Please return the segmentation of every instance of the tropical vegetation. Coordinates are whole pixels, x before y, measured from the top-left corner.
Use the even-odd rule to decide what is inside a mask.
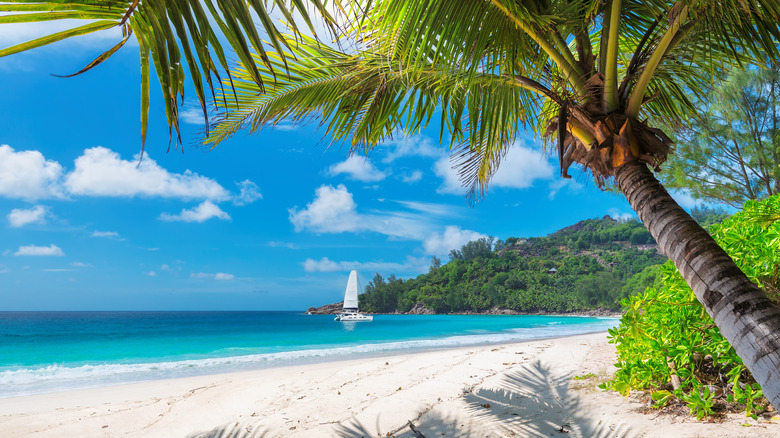
[[[337,50],[305,36],[286,38],[267,24],[264,0],[205,0],[211,16],[201,13],[200,1],[80,1],[66,3],[22,1],[3,4],[3,11],[35,12],[3,16],[4,22],[76,18],[99,19],[97,26],[121,25],[140,38],[142,70],[148,73],[150,57],[160,80],[171,126],[176,126],[176,100],[184,86],[179,44],[192,76],[208,77],[217,70],[209,52],[219,47],[208,20],[214,20],[239,54],[242,66],[222,78],[227,87],[214,100],[223,110],[206,141],[215,145],[243,127],[258,129],[283,120],[302,121],[318,118],[334,140],[348,140],[355,152],[369,149],[390,135],[414,133],[438,119],[441,143],[446,133],[463,181],[474,194],[484,193],[504,154],[530,123],[559,158],[563,178],[575,162],[590,170],[598,182],[612,178],[665,253],[775,406],[780,405],[780,309],[734,263],[715,241],[679,206],[652,174],[667,158],[672,140],[658,127],[678,125],[694,108],[689,94],[703,94],[729,67],[780,61],[780,4],[770,0],[679,1],[599,0],[501,0],[355,1],[343,15],[346,25],[340,47],[357,47],[352,51]],[[248,60],[249,44],[240,34],[256,34],[248,4],[252,5],[268,33],[274,51],[265,51],[256,37],[249,38],[256,53]],[[304,10],[301,0],[273,2],[281,8]],[[15,52],[46,43],[42,39]],[[62,39],[72,34],[57,33],[51,38]],[[323,15],[328,10],[312,0]],[[141,89],[149,89],[147,73]],[[194,47],[198,56],[186,54]]]
[[[676,153],[671,155],[662,178],[667,186],[684,189],[696,199],[728,205],[739,209],[745,201],[762,199],[780,192],[780,66],[770,63],[766,68],[752,67],[747,70],[733,69],[725,81],[713,84],[713,88],[695,103],[700,110],[688,123],[681,126],[675,134],[684,146],[677,148]]]
[[[661,407],[678,400],[688,405],[699,419],[731,409],[744,409],[747,415],[755,416],[768,409],[761,387],[734,349],[724,337],[672,263],[668,262],[662,268],[663,278],[660,286],[650,287],[640,294],[625,299],[622,303],[627,310],[617,328],[610,330],[610,342],[616,344],[618,353],[617,371],[613,379],[602,387],[616,390],[626,395],[632,390],[649,390],[654,407]],[[780,194],[763,201],[748,201],[742,211],[713,227],[714,237],[747,275],[756,284],[775,302],[780,301]]]
[[[583,312],[591,310],[619,312],[621,300],[638,293],[659,280],[659,266],[667,259],[656,251],[653,239],[641,223],[635,220],[620,221],[607,217],[585,220],[547,236],[525,238],[509,237],[505,241],[486,238],[475,240],[450,253],[450,262],[440,265],[433,264],[428,273],[406,280],[391,275],[386,279],[378,272],[359,297],[360,308],[370,312],[406,312],[420,306],[437,313],[466,312],[499,312],[503,311],[556,313]]]

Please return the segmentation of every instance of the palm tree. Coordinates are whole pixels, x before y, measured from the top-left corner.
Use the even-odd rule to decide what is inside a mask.
[[[432,0],[422,1],[382,0],[361,11],[343,37],[353,38],[360,49],[347,53],[305,38],[286,52],[268,53],[267,58],[276,70],[286,67],[288,73],[274,78],[265,72],[265,91],[251,77],[254,67],[248,64],[234,71],[236,97],[228,102],[206,142],[214,146],[242,128],[254,130],[285,120],[300,122],[318,118],[334,140],[349,141],[353,152],[368,150],[396,132],[416,133],[436,118],[442,132],[450,133],[453,159],[472,195],[484,193],[506,150],[529,123],[557,153],[564,179],[572,163],[583,165],[600,182],[613,179],[665,253],[673,261],[726,338],[730,341],[773,405],[780,408],[780,308],[752,283],[714,241],[673,199],[653,175],[670,152],[671,140],[658,127],[682,122],[694,109],[687,97],[690,93],[701,94],[726,68],[761,59],[779,60],[776,43],[780,38],[780,4],[767,0],[680,1],[582,0]]]
[[[266,56],[266,47],[253,19],[259,18],[267,44],[280,53],[283,47],[289,47],[290,40],[277,27],[274,14],[285,19],[294,37],[303,30],[296,25],[295,16],[314,34],[314,27],[307,6],[311,6],[332,30],[336,30],[336,21],[327,6],[328,0],[146,0],[71,0],[35,1],[16,0],[0,3],[0,23],[42,23],[58,20],[87,20],[87,23],[0,50],[0,58],[67,39],[118,27],[122,30],[123,38],[113,47],[101,54],[79,71],[65,77],[74,76],[88,71],[112,56],[134,36],[140,47],[141,87],[141,124],[142,146],[145,142],[150,98],[150,65],[154,69],[162,89],[170,135],[175,134],[180,143],[179,126],[178,97],[183,100],[186,75],[188,69],[208,127],[206,84],[213,94],[215,78],[218,86],[221,82],[220,72],[226,73],[228,84],[231,80],[228,62],[220,38],[227,41],[239,60],[248,67],[248,75],[262,90],[263,80],[252,58],[252,50],[258,56],[263,70],[272,74],[276,73]],[[330,10],[342,11],[340,0],[332,0]]]

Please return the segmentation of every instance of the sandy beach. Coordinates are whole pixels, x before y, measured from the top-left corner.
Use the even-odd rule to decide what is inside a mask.
[[[615,348],[607,343],[605,332],[539,341],[436,351],[140,383],[120,386],[0,399],[0,428],[3,437],[365,437],[414,437],[409,420],[424,437],[551,437],[780,437],[780,421],[752,420],[736,414],[719,423],[696,422],[696,418],[640,413],[641,404],[613,393],[604,393],[595,387],[611,371]],[[578,380],[573,377],[590,374],[597,376]]]

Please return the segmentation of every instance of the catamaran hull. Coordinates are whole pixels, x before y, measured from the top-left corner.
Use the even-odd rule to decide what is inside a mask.
[[[355,314],[338,314],[334,320],[337,321],[347,322],[348,321],[373,321],[373,315]]]

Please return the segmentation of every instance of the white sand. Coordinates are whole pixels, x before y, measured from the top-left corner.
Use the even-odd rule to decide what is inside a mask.
[[[604,333],[541,341],[438,351],[150,382],[114,387],[0,399],[0,437],[15,437],[319,437],[415,437],[407,425],[410,420],[425,437],[665,437],[780,437],[779,422],[757,422],[738,414],[721,423],[703,423],[689,417],[646,415],[636,412],[642,405],[594,388],[613,367],[614,347],[607,344]],[[575,381],[571,377],[593,372],[601,377]]]

